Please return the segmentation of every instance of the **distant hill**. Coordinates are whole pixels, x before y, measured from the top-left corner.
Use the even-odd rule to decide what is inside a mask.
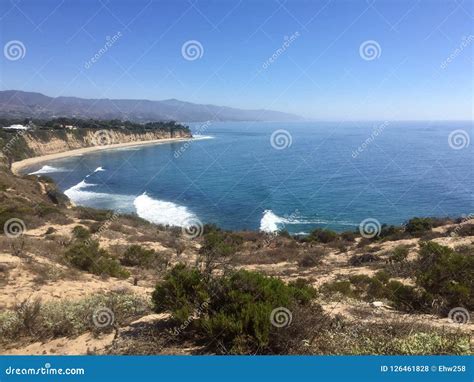
[[[12,90],[0,91],[0,116],[6,118],[41,118],[66,117],[104,119],[117,119],[141,122],[164,120],[168,120],[192,122],[207,121],[291,121],[300,120],[303,118],[292,114],[268,110],[247,110],[221,106],[190,103],[174,99],[158,101],[146,100],[118,99],[86,99],[74,97],[49,97],[40,93]]]

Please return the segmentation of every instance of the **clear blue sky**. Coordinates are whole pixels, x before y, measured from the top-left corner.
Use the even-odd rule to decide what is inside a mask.
[[[369,0],[351,1],[323,0],[319,1],[178,1],[123,0],[119,1],[1,0],[0,40],[2,49],[12,40],[21,41],[27,50],[23,58],[12,61],[1,55],[1,90],[16,89],[41,92],[51,96],[63,95],[96,98],[178,99],[192,102],[207,103],[246,108],[264,108],[292,112],[309,118],[335,120],[358,119],[472,119],[473,97],[474,2],[469,0],[443,1],[373,1]],[[202,58],[190,61],[182,56],[182,45],[189,40],[198,40],[203,48]],[[360,45],[369,40],[375,40],[380,47],[379,56],[371,61],[361,58]],[[104,46],[107,36],[111,37],[118,32],[122,35],[95,64],[86,69],[85,64]],[[267,61],[294,33],[299,33],[271,64]],[[467,37],[467,45],[461,49],[463,37]],[[445,62],[453,54],[451,62]]]

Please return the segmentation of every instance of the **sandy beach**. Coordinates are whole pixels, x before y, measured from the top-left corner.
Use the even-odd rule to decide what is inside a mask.
[[[100,146],[93,146],[51,154],[29,158],[12,163],[12,172],[17,175],[21,173],[22,170],[36,164],[66,157],[83,155],[84,154],[98,151],[109,150],[126,147],[161,144],[174,142],[191,140],[193,138],[167,138],[163,139],[123,143]]]

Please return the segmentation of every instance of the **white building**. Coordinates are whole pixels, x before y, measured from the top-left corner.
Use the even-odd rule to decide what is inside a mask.
[[[20,124],[13,124],[15,125],[8,126],[4,126],[3,129],[10,130],[28,130],[32,127],[30,126],[24,126]]]

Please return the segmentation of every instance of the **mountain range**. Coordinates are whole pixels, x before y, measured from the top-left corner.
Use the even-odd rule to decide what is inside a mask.
[[[57,97],[50,97],[40,93],[15,90],[0,91],[0,116],[4,118],[29,118],[48,119],[58,117],[65,117],[87,119],[113,119],[128,120],[138,122],[144,122],[164,120],[172,120],[180,122],[221,121],[288,121],[303,120],[298,115],[269,110],[249,110],[206,104],[198,104],[172,99],[158,101],[150,100],[116,99],[89,99],[63,96]]]

